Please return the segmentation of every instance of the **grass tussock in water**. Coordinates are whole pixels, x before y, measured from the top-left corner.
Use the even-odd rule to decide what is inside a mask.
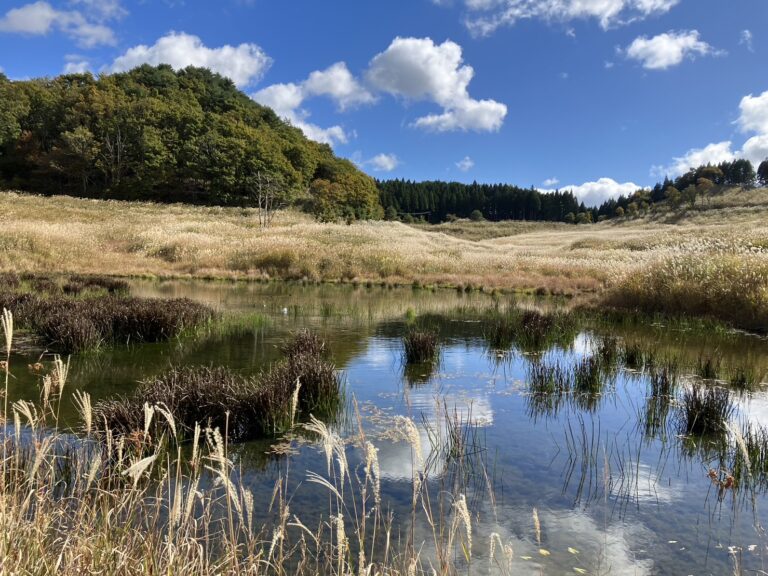
[[[694,385],[688,389],[684,391],[680,398],[680,427],[681,433],[697,436],[722,433],[736,410],[728,389],[718,387],[707,387]]]
[[[701,378],[709,380],[717,380],[721,371],[722,362],[722,358],[715,354],[702,355],[699,356],[697,364],[697,373]]]
[[[486,338],[490,347],[495,350],[506,350],[515,345],[525,351],[536,352],[555,346],[566,346],[570,344],[578,331],[577,324],[573,315],[566,311],[544,312],[536,310],[513,309],[502,313],[496,313],[486,321],[487,330]]]
[[[410,365],[417,364],[424,364],[433,362],[439,357],[439,349],[438,334],[434,331],[426,329],[411,329],[403,338],[404,356],[405,362]]]
[[[173,369],[155,378],[143,382],[132,395],[98,402],[94,408],[95,421],[103,432],[110,431],[113,435],[128,436],[141,432],[144,421],[143,407],[158,405],[172,414],[178,426],[174,434],[182,438],[190,437],[196,423],[224,430],[230,439],[237,442],[256,438],[271,437],[289,430],[294,425],[294,419],[307,417],[310,413],[333,417],[341,402],[341,381],[333,363],[324,357],[325,345],[317,336],[303,330],[283,348],[285,357],[257,375],[248,378],[224,367],[186,367]],[[154,422],[162,428],[165,424],[161,419]],[[153,436],[158,436],[160,432],[153,427]]]
[[[48,277],[23,276],[17,280],[11,275],[5,275],[0,281],[0,308],[13,310],[18,327],[30,330],[42,339],[45,345],[63,353],[73,353],[92,350],[104,345],[164,341],[211,321],[215,314],[209,307],[188,299],[147,299],[124,296],[126,286],[123,281],[100,277],[93,278],[74,276],[67,279],[55,279]]]

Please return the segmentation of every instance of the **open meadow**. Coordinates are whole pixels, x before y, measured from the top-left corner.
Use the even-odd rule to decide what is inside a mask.
[[[712,316],[750,329],[768,328],[768,224],[763,217],[768,206],[768,190],[731,191],[685,212],[657,212],[640,217],[586,225],[535,223],[494,223],[465,221],[437,226],[411,226],[396,222],[320,223],[297,211],[279,212],[271,228],[260,229],[256,209],[204,207],[33,196],[6,192],[0,194],[0,266],[1,270],[49,273],[91,273],[126,276],[294,280],[453,287],[568,295],[597,294],[612,305],[652,312],[676,312]]]

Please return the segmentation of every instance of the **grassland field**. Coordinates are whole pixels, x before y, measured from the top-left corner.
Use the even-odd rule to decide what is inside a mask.
[[[462,221],[434,226],[381,221],[346,224],[320,223],[305,214],[289,210],[278,213],[271,228],[260,229],[256,209],[211,207],[94,200],[0,192],[0,271],[74,273],[190,278],[271,279],[462,287],[570,295],[595,295],[614,306],[714,316],[748,329],[768,329],[768,189],[745,191],[732,190],[701,201],[696,207],[681,211],[659,210],[642,216],[579,226],[556,223]]]

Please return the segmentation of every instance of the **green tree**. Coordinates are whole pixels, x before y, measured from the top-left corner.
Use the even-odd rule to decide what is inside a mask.
[[[694,185],[690,185],[682,191],[682,200],[687,203],[690,208],[694,207],[697,199],[698,193],[697,187]]]
[[[586,212],[579,212],[576,217],[576,224],[587,224],[592,223],[592,213],[588,211]]]
[[[673,186],[669,186],[665,191],[665,196],[669,202],[671,206],[675,209],[679,208],[682,202],[682,194],[677,188]]]
[[[61,137],[64,144],[63,153],[61,157],[63,161],[61,168],[64,172],[78,178],[80,182],[82,194],[86,195],[88,191],[88,185],[95,167],[94,162],[98,153],[98,146],[92,133],[85,126],[80,126],[71,131],[64,132]]]
[[[481,211],[477,209],[475,209],[470,213],[469,218],[471,220],[477,222],[481,221],[484,219],[483,215]]]
[[[766,159],[758,166],[757,176],[761,185],[768,188],[768,159]]]
[[[713,181],[702,177],[697,180],[696,188],[697,194],[701,197],[706,198],[708,202],[710,197],[714,192],[716,187]]]
[[[615,216],[619,218],[621,218],[625,215],[625,211],[623,207],[619,206],[615,209]]]

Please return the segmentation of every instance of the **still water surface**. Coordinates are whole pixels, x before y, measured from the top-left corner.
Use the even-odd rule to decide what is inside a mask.
[[[133,346],[72,358],[69,385],[89,392],[94,399],[131,392],[137,381],[181,364],[224,365],[244,373],[254,373],[279,357],[278,346],[298,328],[313,328],[329,343],[334,363],[343,371],[350,413],[336,427],[347,438],[357,433],[352,398],[357,402],[365,433],[379,447],[383,500],[407,533],[412,492],[413,462],[410,444],[390,439],[394,416],[407,415],[417,424],[432,491],[459,489],[466,493],[475,526],[470,573],[488,573],[489,535],[496,532],[515,549],[512,574],[731,575],[737,561],[744,573],[764,573],[768,548],[762,526],[768,519],[768,502],[761,491],[719,490],[706,473],[718,464],[705,445],[686,443],[677,433],[675,404],[668,406],[667,425],[649,430],[645,417],[649,406],[648,374],[623,367],[607,378],[604,393],[583,403],[566,397],[557,402],[539,402],[526,391],[531,362],[538,358],[569,365],[593,353],[598,342],[607,336],[651,350],[659,357],[674,358],[691,373],[699,358],[710,355],[721,359],[721,368],[741,367],[765,375],[768,343],[754,336],[691,333],[660,325],[588,326],[569,343],[537,355],[512,349],[502,354],[489,350],[484,337],[487,327],[475,319],[479,310],[512,304],[511,297],[347,286],[315,286],[136,281],[131,284],[133,295],[195,298],[225,312],[260,313],[267,319],[260,327],[231,336],[202,337],[164,344]],[[295,444],[291,456],[268,455],[272,442],[253,442],[233,448],[243,481],[256,495],[257,508],[266,508],[277,479],[289,472],[292,511],[308,523],[327,510],[327,498],[318,498],[320,489],[306,482],[306,470],[325,471],[325,457],[311,444]],[[442,353],[438,366],[403,370],[401,338],[412,321],[429,323],[440,331]],[[436,453],[429,436],[446,435],[445,413],[458,420],[478,451],[459,475],[455,463]],[[753,392],[734,395],[738,406],[736,421],[768,422],[768,393],[759,385]],[[21,372],[11,382],[13,398],[37,398],[36,375]],[[32,348],[11,363],[16,366],[34,363],[41,352]],[[430,555],[427,526],[415,526],[416,539],[425,541],[423,557]],[[353,444],[349,444],[351,465],[360,462]],[[74,418],[74,408],[65,403],[64,418]],[[534,508],[541,526],[538,536],[533,520]],[[558,305],[531,301],[522,305]]]

